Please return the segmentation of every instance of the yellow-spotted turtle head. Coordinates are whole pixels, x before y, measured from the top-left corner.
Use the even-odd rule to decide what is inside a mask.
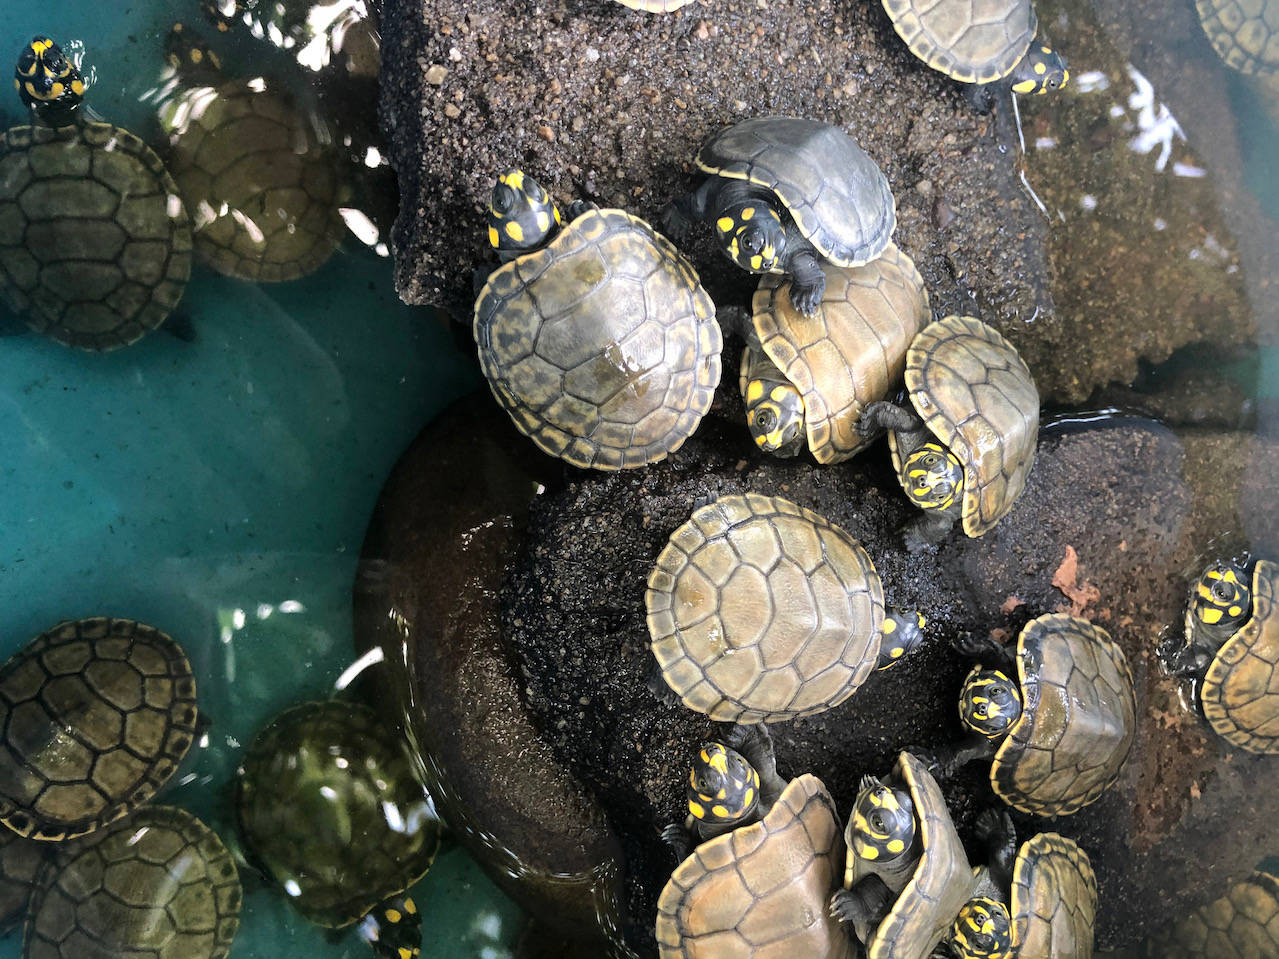
[[[906,457],[903,467],[908,498],[921,509],[944,511],[952,509],[961,501],[964,482],[963,466],[954,454],[938,443],[928,442],[913,451]]]
[[[1227,628],[1233,631],[1250,615],[1252,604],[1250,582],[1246,572],[1230,563],[1216,562],[1207,568],[1197,583],[1192,596],[1191,606],[1196,622],[1215,629]]]
[[[913,801],[907,791],[894,788],[870,776],[863,778],[846,832],[847,841],[856,857],[877,863],[890,863],[910,853],[916,834],[916,820]]]
[[[949,943],[952,951],[958,959],[1011,959],[1013,954],[1010,916],[1004,904],[987,897],[975,897],[965,904],[951,926]]]
[[[743,269],[755,273],[781,272],[780,262],[786,250],[786,233],[780,214],[766,203],[758,200],[749,200],[723,209],[715,221],[716,236],[728,256]]]
[[[1011,76],[1013,92],[1021,94],[1039,95],[1058,90],[1065,86],[1069,79],[1068,67],[1064,58],[1046,44],[1036,40],[1031,46],[1025,57],[1015,69]]]
[[[86,89],[84,80],[76,65],[53,40],[45,36],[35,36],[19,55],[15,71],[15,87],[23,104],[36,113],[39,118],[47,122],[61,124],[67,123],[79,107]]]
[[[1001,671],[975,666],[965,679],[960,695],[959,710],[962,722],[969,729],[989,739],[997,739],[1004,736],[1021,714],[1023,706],[1020,693],[1015,682]]]
[[[925,618],[920,612],[888,607],[881,630],[882,634],[876,669],[887,669],[922,644],[924,637],[923,630],[926,624]]]
[[[758,773],[747,760],[734,750],[716,742],[710,742],[703,745],[691,769],[687,793],[689,814],[696,822],[711,825],[729,824],[749,820],[754,814],[758,805],[760,783]]]
[[[541,247],[561,225],[561,215],[552,197],[537,181],[516,169],[509,169],[499,175],[492,192],[488,213],[488,236],[490,244],[504,262]]]
[[[422,917],[413,899],[404,891],[378,904],[362,918],[358,927],[359,937],[369,944],[378,959],[415,959],[421,955],[422,933]]]
[[[188,30],[182,22],[173,23],[166,40],[165,59],[171,68],[189,81],[215,83],[220,81],[221,63],[220,58],[196,32]]]
[[[748,425],[753,439],[762,451],[773,453],[788,451],[803,442],[805,416],[802,396],[792,384],[756,378],[747,383],[746,400]]]

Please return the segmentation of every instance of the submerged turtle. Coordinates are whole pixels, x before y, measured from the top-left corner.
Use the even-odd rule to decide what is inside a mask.
[[[651,647],[665,684],[689,707],[717,720],[744,723],[775,722],[813,714],[840,704],[862,684],[873,668],[889,666],[922,643],[923,618],[915,613],[885,609],[881,580],[864,548],[848,534],[819,515],[782,498],[747,494],[724,496],[700,508],[672,534],[649,576],[645,599]]]
[[[559,210],[544,188],[519,170],[503,172],[494,188],[489,214],[489,239],[504,264],[489,276],[476,301],[473,328],[482,368],[494,395],[521,431],[546,452],[578,467],[608,470],[638,467],[661,459],[680,448],[708,410],[720,378],[722,338],[711,300],[688,261],[646,222],[618,209],[591,209],[576,203],[571,221],[562,227]]]
[[[894,28],[913,54],[934,69],[964,84],[982,85],[1006,80],[1015,93],[1041,94],[1064,87],[1070,76],[1064,59],[1035,34],[1039,24],[1030,0],[881,0]],[[970,86],[965,94],[982,106],[985,92]]]
[[[837,882],[841,847],[840,830],[833,800],[820,780],[808,773],[790,782],[764,817],[702,844],[677,867],[659,897],[655,931],[661,959],[749,959],[786,955],[832,959],[850,959],[852,944],[837,923],[826,914],[823,904]]]
[[[162,323],[180,300],[190,274],[192,238],[190,222],[176,185],[157,155],[133,134],[109,123],[87,120],[77,114],[83,85],[66,55],[47,37],[36,37],[22,54],[18,66],[18,91],[39,122],[0,133],[0,293],[34,330],[68,346],[104,352],[132,343]]]
[[[966,637],[958,645],[962,652],[980,661],[966,677],[960,697],[960,717],[973,736],[944,763],[949,768],[993,756],[989,779],[996,796],[1020,811],[1043,816],[1068,815],[1095,801],[1117,779],[1136,732],[1136,700],[1131,673],[1123,652],[1102,628],[1077,617],[1050,613],[1031,620],[1020,633],[1015,654],[991,638]]]
[[[907,530],[906,539],[909,548],[939,541],[961,516],[964,532],[972,538],[985,534],[1009,511],[1023,490],[1035,458],[1039,420],[1039,396],[1029,369],[1011,344],[991,327],[972,317],[950,316],[929,325],[916,337],[907,353],[905,378],[911,409],[882,400],[865,407],[857,428],[867,438],[887,428],[891,453],[901,486],[924,515]]]
[[[868,262],[885,251],[896,225],[895,203],[886,178],[876,164],[843,130],[829,124],[802,118],[774,116],[745,120],[712,136],[700,148],[695,163],[707,176],[695,190],[668,205],[663,215],[663,229],[678,240],[686,236],[695,220],[712,225],[725,254],[749,272],[787,274],[791,278],[790,299],[800,314],[813,315],[821,301],[827,279],[821,268],[822,261],[851,268]]]
[[[1154,959],[1267,959],[1279,955],[1279,876],[1275,872],[1276,861],[1271,859],[1264,862],[1246,879],[1233,885],[1222,897],[1204,905],[1176,923],[1172,928],[1144,943],[1140,955]]]
[[[906,349],[929,318],[928,296],[914,262],[891,242],[880,257],[858,268],[820,264],[826,280],[824,297],[811,318],[794,310],[789,297],[790,283],[778,275],[763,276],[753,302],[753,322],[741,360],[740,385],[753,438],[760,448],[779,456],[795,456],[806,445],[818,463],[834,463],[850,458],[868,443],[854,428],[865,405],[885,397],[904,372]]]
[[[891,775],[883,780],[865,776],[844,834],[847,856],[844,886],[830,897],[829,914],[851,924],[871,959],[926,959],[945,936],[954,917],[977,888],[978,878],[970,866],[938,785],[919,759],[902,751]]]
[[[235,862],[217,835],[198,819],[177,807],[151,806],[98,832],[90,839],[67,848],[44,867],[33,891],[24,931],[24,959],[83,959],[90,956],[149,956],[188,959],[225,959],[238,927],[242,893]]]
[[[167,57],[179,80],[178,89],[160,105],[159,122],[169,141],[168,164],[194,221],[195,249],[212,268],[229,276],[260,282],[293,280],[313,272],[329,259],[344,233],[338,204],[342,190],[335,155],[316,119],[303,114],[286,95],[261,80],[248,83],[225,79],[216,56],[182,24],[175,24],[169,35]]]
[[[1214,730],[1234,745],[1254,753],[1279,754],[1279,565],[1258,559],[1249,578],[1247,571],[1228,563],[1215,562],[1206,569],[1192,591],[1185,619],[1185,643],[1172,657],[1171,669],[1176,674],[1197,679],[1199,705]]]
[[[0,820],[17,833],[40,840],[61,840],[92,832],[148,801],[176,770],[195,738],[197,719],[196,686],[187,657],[177,643],[161,631],[131,620],[100,617],[57,624],[14,655],[0,670]]]
[[[1216,51],[1226,64],[1243,73],[1264,77],[1271,77],[1279,73],[1279,0],[1195,0],[1195,5],[1204,30]]]
[[[370,943],[384,955],[397,956],[398,942],[409,941],[420,948],[420,916],[413,906],[390,901],[427,873],[438,848],[441,828],[429,796],[413,770],[406,749],[366,706],[338,701],[304,703],[281,714],[254,739],[238,771],[236,800],[241,834],[250,856],[274,881],[288,889],[290,903],[309,920],[326,928],[344,928],[371,913],[379,937]],[[418,936],[387,933],[387,927],[401,925]]]

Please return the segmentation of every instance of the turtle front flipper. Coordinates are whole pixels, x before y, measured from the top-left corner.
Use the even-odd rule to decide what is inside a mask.
[[[954,512],[930,511],[921,513],[902,527],[903,542],[909,553],[916,553],[926,548],[939,545],[947,536],[953,528],[957,517]]]
[[[973,735],[964,740],[960,745],[944,747],[933,752],[929,758],[930,773],[935,770],[941,779],[949,779],[961,768],[973,762],[990,759],[995,755],[997,743],[984,737]]]
[[[952,640],[952,646],[959,655],[993,669],[1000,670],[1009,675],[1014,675],[1017,670],[1016,660],[1011,649],[1004,645],[988,634],[982,635],[964,632]]]
[[[869,875],[863,879],[852,889],[838,889],[830,897],[828,909],[832,917],[846,924],[877,924],[891,909],[895,895],[878,875]]]
[[[705,219],[714,196],[718,191],[719,181],[712,177],[706,177],[695,189],[684,196],[670,202],[663,208],[659,218],[660,232],[681,245],[688,240],[695,223]]]
[[[691,841],[688,831],[682,823],[672,822],[665,826],[661,833],[661,838],[671,850],[678,862],[683,862],[688,856],[691,849]]]
[[[924,423],[917,414],[892,402],[880,400],[866,405],[857,424],[856,429],[863,437],[868,439],[888,430],[909,433],[924,431]]]
[[[975,825],[976,837],[987,846],[989,867],[994,881],[1000,889],[1006,889],[1011,887],[1017,850],[1015,829],[1010,815],[1007,810],[990,808],[982,812],[977,818]]]
[[[771,734],[764,723],[752,724],[735,724],[725,738],[725,742],[741,754],[757,773],[759,780],[761,814],[766,814],[785,788],[786,782],[777,774],[775,752]]]
[[[788,238],[788,244],[798,242],[803,244],[803,248],[794,250],[785,263],[786,272],[792,275],[790,294],[792,304],[796,310],[805,316],[815,315],[825,293],[826,277],[811,246],[796,235],[794,239]]]

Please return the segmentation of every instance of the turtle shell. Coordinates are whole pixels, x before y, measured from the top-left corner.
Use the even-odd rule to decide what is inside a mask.
[[[833,801],[822,782],[808,773],[791,781],[763,820],[704,842],[676,868],[659,897],[656,934],[661,959],[748,959],[785,954],[840,959],[852,956],[851,942],[838,923],[827,914],[826,901],[838,883],[843,846],[841,830]]]
[[[1279,753],[1279,610],[1276,605],[1279,591],[1279,565],[1258,559],[1252,575],[1253,614],[1218,650],[1203,678],[1199,692],[1203,712],[1215,731],[1231,743],[1250,752],[1266,754]]]
[[[21,924],[37,877],[44,863],[50,854],[63,848],[62,844],[41,842],[23,837],[8,829],[0,829],[0,936]]]
[[[930,324],[914,339],[906,358],[905,382],[913,406],[930,431],[959,459],[964,469],[963,529],[970,538],[983,535],[1008,513],[1023,490],[1035,458],[1039,421],[1039,394],[1027,366],[1012,345],[991,327],[972,317],[951,316]],[[890,447],[899,482],[903,480],[902,457],[895,433],[889,432]]]
[[[863,683],[878,657],[884,613],[883,587],[869,557],[859,543],[824,518],[783,498],[749,494],[723,496],[698,510],[672,534],[650,574],[645,598],[652,649],[667,682],[688,707],[723,722],[775,722],[820,712],[841,703]]]
[[[1256,959],[1279,956],[1279,878],[1268,872],[1256,871],[1246,880],[1233,885],[1224,896],[1201,907],[1177,923],[1173,929],[1148,943],[1144,955],[1161,959]]]
[[[150,957],[157,959],[225,959],[239,924],[242,894],[236,865],[218,836],[197,818],[176,807],[152,806],[97,832],[91,839],[69,846],[43,868],[33,891],[24,933],[24,959],[80,959],[111,956]]]
[[[107,351],[128,345],[160,325],[179,302],[190,274],[192,238],[190,221],[175,184],[157,155],[136,136],[118,127],[102,122],[82,122],[60,128],[21,126],[0,133],[0,292],[32,328],[66,345],[94,351]]]
[[[1103,629],[1083,619],[1052,613],[1028,622],[1018,638],[1018,676],[1024,709],[998,748],[989,773],[994,793],[1014,808],[1039,816],[1066,816],[1093,802],[1115,781],[1131,747],[1136,727],[1136,700],[1131,673],[1124,654]]]
[[[1196,0],[1196,7],[1204,30],[1218,54],[1231,67],[1244,73],[1270,77],[1279,71],[1279,0]]]
[[[283,712],[255,738],[238,771],[237,807],[241,834],[249,852],[278,883],[290,890],[290,901],[306,918],[322,926],[341,927],[357,921],[379,902],[405,890],[427,872],[439,847],[440,827],[429,796],[413,770],[407,751],[395,733],[380,722],[372,710],[358,704],[333,700],[303,704]]]
[[[970,83],[986,83],[1001,79],[1011,73],[1027,52],[1037,30],[1037,19],[1031,0],[881,0],[897,33],[916,56],[935,69],[959,81]]]
[[[194,739],[197,716],[195,679],[183,650],[166,633],[134,621],[101,617],[61,623],[33,640],[0,669],[0,820],[21,835],[44,840],[60,840],[88,833],[120,817],[148,800],[174,774]]]
[[[1015,864],[1011,894],[1012,938],[1016,956],[1051,957],[1055,959],[1091,959],[1093,954],[1094,928],[1098,897],[1097,881],[1088,856],[1073,840],[1054,833],[1041,833],[1021,845]]]
[[[753,325],[762,349],[802,396],[808,447],[819,464],[846,461],[868,443],[855,431],[863,407],[870,402],[883,399],[904,374],[906,349],[929,317],[928,295],[912,260],[890,242],[882,256],[860,267],[841,267],[826,263],[820,264],[827,278],[824,298],[812,317],[799,313],[790,301],[790,279],[771,274],[763,276],[753,302]],[[743,354],[741,389],[745,396],[749,352]]]
[[[893,774],[905,783],[914,804],[922,853],[913,875],[899,894],[890,912],[879,924],[870,939],[867,951],[868,959],[926,959],[946,934],[955,917],[977,888],[979,878],[970,866],[938,785],[925,766],[909,752],[901,752]]]
[[[684,444],[708,410],[720,378],[722,338],[711,299],[700,284],[696,271],[669,241],[640,219],[617,209],[587,210],[562,229],[549,244],[503,265],[490,276],[476,302],[473,330],[483,371],[494,395],[519,428],[546,452],[579,467],[606,470],[637,467],[663,459]]]
[[[896,226],[895,202],[885,175],[867,153],[840,128],[814,120],[791,117],[764,117],[745,120],[714,135],[701,148],[695,161],[705,173],[746,181],[770,190],[780,199],[803,236],[829,261],[839,266],[859,266],[882,254]]]
[[[161,107],[160,122],[169,139],[169,168],[194,221],[196,251],[213,269],[230,276],[259,282],[292,280],[310,273],[326,262],[336,248],[344,230],[339,211],[341,187],[333,152],[308,119],[286,98],[272,89],[258,90],[233,80],[214,87],[199,85],[183,89]]]

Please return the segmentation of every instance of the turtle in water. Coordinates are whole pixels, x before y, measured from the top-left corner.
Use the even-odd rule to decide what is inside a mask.
[[[1195,5],[1203,28],[1217,53],[1227,65],[1242,73],[1264,78],[1274,77],[1279,71],[1279,0],[1195,0]]]
[[[19,57],[16,82],[20,97],[31,110],[34,123],[0,132],[0,293],[31,328],[65,345],[93,351],[107,351],[131,344],[164,322],[180,299],[190,274],[192,239],[190,221],[175,184],[159,157],[135,135],[109,123],[86,119],[79,108],[84,86],[76,67],[48,37],[35,37]]]
[[[195,680],[183,649],[163,632],[132,620],[101,617],[60,623],[30,642],[0,669],[0,821],[19,834],[41,840],[58,841],[90,833],[146,803],[173,775],[195,739],[198,718]]]
[[[1001,81],[1017,94],[1042,94],[1059,89],[1068,83],[1069,73],[1065,60],[1037,35],[1038,23],[1032,0],[881,0],[894,28],[913,54],[934,69],[964,84],[966,97],[983,111],[989,106],[990,85]]]
[[[696,189],[664,208],[663,231],[682,242],[696,220],[712,225],[723,252],[739,266],[753,273],[776,273],[789,275],[791,301],[800,314],[813,315],[821,302],[826,283],[822,262],[851,268],[868,262],[885,251],[896,225],[895,202],[885,176],[872,159],[842,129],[819,121],[794,117],[772,116],[745,120],[710,137],[697,152],[696,164],[706,177]]]
[[[1185,618],[1184,645],[1165,655],[1171,673],[1196,680],[1199,706],[1215,731],[1233,745],[1254,753],[1279,754],[1279,565],[1266,560],[1257,560],[1250,575],[1245,568],[1226,562],[1211,562],[1192,589]]]
[[[195,33],[179,22],[170,30],[166,53],[176,87],[161,103],[158,117],[169,144],[166,157],[174,180],[193,218],[195,249],[204,261],[221,274],[258,282],[282,282],[305,276],[322,266],[336,249],[344,231],[339,209],[342,192],[336,157],[316,119],[305,114],[271,82],[228,80],[221,72],[219,60]]]
[[[910,407],[886,401],[872,402],[865,407],[856,428],[867,439],[886,429],[897,478],[911,501],[924,514],[905,530],[906,545],[911,551],[940,541],[959,518],[968,537],[982,536],[1009,512],[1024,488],[1036,454],[1039,422],[1039,395],[1029,370],[1014,347],[995,330],[973,317],[950,316],[926,326],[907,350],[905,380]]]
[[[646,222],[619,209],[595,209],[576,203],[566,224],[546,189],[519,170],[501,173],[492,193],[488,219],[488,240],[503,264],[482,283],[474,308],[473,330],[481,367],[493,393],[519,429],[547,453],[578,467],[611,470],[638,467],[661,460],[680,448],[708,410],[720,378],[722,339],[712,302],[688,261]]]
[[[331,930],[346,927],[368,917],[359,930],[381,956],[414,955],[421,942],[421,916],[404,891],[427,872],[438,850],[441,827],[430,798],[413,769],[406,747],[367,706],[335,700],[302,704],[279,715],[254,739],[237,772],[236,806],[241,834],[249,859],[274,881],[289,890],[289,901],[306,919]]]
[[[1138,955],[1152,959],[1271,959],[1279,955],[1279,860],[1271,857],[1259,864],[1252,874],[1232,886],[1219,898],[1203,905],[1178,921],[1170,928],[1143,943]]]
[[[24,930],[24,959],[79,959],[114,956],[196,959],[226,959],[238,927],[242,893],[235,862],[217,835],[196,817],[176,807],[150,806],[103,829],[90,838],[67,847],[45,865],[35,882]]]
[[[744,723],[776,722],[814,714],[836,706],[861,686],[873,669],[890,666],[922,643],[924,619],[916,612],[885,608],[882,582],[862,545],[820,515],[782,498],[749,494],[723,496],[699,509],[672,534],[649,575],[645,599],[648,627],[657,670],[649,685],[663,699],[674,693],[686,706],[720,721]]]

